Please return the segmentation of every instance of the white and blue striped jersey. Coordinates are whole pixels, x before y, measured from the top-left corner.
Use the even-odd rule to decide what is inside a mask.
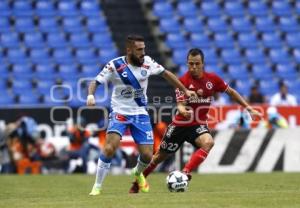
[[[165,70],[164,67],[157,63],[149,56],[145,56],[143,65],[139,67],[128,64],[124,56],[113,59],[106,65],[96,77],[96,81],[102,84],[106,84],[110,81],[113,85],[111,104],[112,110],[117,113],[128,115],[144,114],[148,115],[148,112],[146,111],[147,99],[147,95],[146,95],[148,83],[148,79],[150,75],[157,75],[161,73]]]

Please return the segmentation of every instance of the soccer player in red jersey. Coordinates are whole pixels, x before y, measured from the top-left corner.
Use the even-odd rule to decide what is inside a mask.
[[[248,111],[252,119],[256,117],[261,117],[260,113],[252,108],[242,97],[237,91],[233,89],[218,76],[216,74],[205,72],[204,67],[204,54],[200,49],[194,48],[188,52],[187,59],[188,71],[179,79],[187,89],[197,92],[198,98],[187,97],[178,89],[176,89],[176,96],[178,113],[173,119],[172,123],[169,125],[162,139],[159,150],[153,156],[151,162],[143,172],[144,176],[147,177],[156,168],[158,164],[165,160],[169,155],[175,153],[185,141],[190,143],[198,149],[192,154],[192,155],[189,161],[185,165],[182,171],[184,171],[191,180],[191,172],[199,166],[206,158],[214,144],[214,141],[207,126],[208,112],[214,93],[221,92],[226,92],[232,99],[236,101]],[[131,193],[138,193],[138,187],[135,181],[129,191]]]

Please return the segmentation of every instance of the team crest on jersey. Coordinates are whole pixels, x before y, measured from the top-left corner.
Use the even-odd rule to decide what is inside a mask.
[[[210,90],[213,88],[213,85],[210,81],[206,83],[206,88]]]
[[[145,70],[141,70],[141,75],[143,76],[147,76],[147,71]]]
[[[189,89],[195,88],[193,84],[190,84],[189,87]]]

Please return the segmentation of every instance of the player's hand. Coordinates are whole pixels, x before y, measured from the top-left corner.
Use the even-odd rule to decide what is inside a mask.
[[[192,114],[193,114],[193,110],[192,109],[185,106],[181,106],[183,107],[179,107],[178,110],[179,114],[180,114],[186,118],[188,119],[191,118]]]
[[[187,97],[193,97],[197,98],[198,97],[196,92],[195,91],[187,90],[183,93],[185,93]]]
[[[258,111],[254,109],[251,107],[247,107],[247,111],[248,111],[250,115],[252,120],[257,120],[255,119],[261,120],[262,118],[262,114]]]
[[[96,104],[95,100],[94,95],[88,95],[87,98],[87,106],[95,106],[95,102]]]

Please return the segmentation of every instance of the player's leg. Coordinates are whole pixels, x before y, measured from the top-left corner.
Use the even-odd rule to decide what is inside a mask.
[[[90,195],[99,195],[101,191],[102,184],[105,178],[109,171],[110,167],[111,161],[116,151],[120,144],[120,140],[127,127],[126,123],[119,122],[119,121],[115,119],[115,115],[113,114],[112,113],[112,117],[110,120],[109,126],[107,130],[106,140],[104,145],[103,150],[98,160],[96,175],[95,183],[91,192]]]
[[[196,134],[200,134],[199,135],[194,141],[191,141],[192,144],[198,148],[192,155],[188,162],[186,163],[184,169],[183,167],[183,172],[187,173],[187,175],[191,177],[190,172],[191,172],[197,168],[206,158],[209,152],[212,148],[214,144],[214,143],[213,139],[208,130],[207,127],[203,126],[198,128],[202,129],[202,131],[199,131],[199,129],[196,129]]]

